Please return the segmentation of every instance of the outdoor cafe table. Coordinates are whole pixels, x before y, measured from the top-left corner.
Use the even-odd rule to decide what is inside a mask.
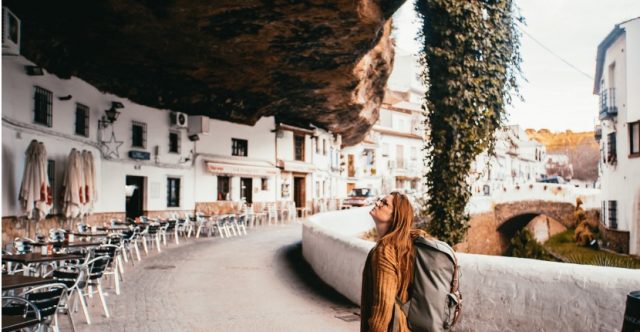
[[[97,230],[102,231],[110,232],[125,231],[131,229],[127,226],[105,226],[101,227],[97,227]]]
[[[103,242],[97,241],[75,241],[73,242],[48,242],[44,243],[38,242],[34,243],[34,246],[41,246],[50,244],[56,247],[69,248],[86,247],[99,246],[103,244]]]
[[[69,233],[75,235],[73,236],[84,237],[105,237],[109,235],[107,232],[100,232],[90,233],[92,232],[86,233],[71,232]]]
[[[43,285],[55,282],[54,278],[46,278],[29,276],[19,275],[2,275],[2,290],[3,292],[8,290],[27,287],[31,287]]]
[[[2,260],[4,261],[23,264],[26,265],[34,263],[38,263],[79,259],[83,258],[85,256],[74,254],[57,254],[43,255],[40,253],[26,253],[28,254],[10,255],[6,255],[2,256]]]

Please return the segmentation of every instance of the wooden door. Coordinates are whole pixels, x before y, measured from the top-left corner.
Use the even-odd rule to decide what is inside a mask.
[[[306,206],[306,192],[305,177],[294,177],[294,200],[297,208],[304,207]]]

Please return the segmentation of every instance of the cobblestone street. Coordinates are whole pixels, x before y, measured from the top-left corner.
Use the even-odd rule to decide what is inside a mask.
[[[104,317],[98,296],[89,299],[92,315],[92,325],[87,325],[80,309],[74,316],[78,331],[357,331],[359,327],[359,309],[318,280],[301,256],[301,224],[291,224],[250,229],[247,236],[227,239],[215,238],[202,238],[170,245],[160,253],[152,252],[133,268],[130,263],[126,264],[121,296],[116,295],[114,289],[109,287],[107,300],[112,316],[109,320]],[[60,318],[63,329],[68,328],[68,319],[61,314]]]

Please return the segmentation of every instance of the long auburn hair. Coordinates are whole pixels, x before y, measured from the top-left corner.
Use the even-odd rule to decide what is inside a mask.
[[[401,290],[407,290],[412,278],[413,258],[413,245],[411,236],[411,232],[413,221],[413,209],[409,200],[406,196],[398,192],[392,192],[393,199],[392,201],[393,211],[388,231],[379,241],[380,244],[389,245],[396,248],[399,266]]]

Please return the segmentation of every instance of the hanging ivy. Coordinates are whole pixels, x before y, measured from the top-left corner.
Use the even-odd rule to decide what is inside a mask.
[[[423,21],[421,34],[425,41],[420,55],[425,69],[421,76],[428,89],[423,108],[427,111],[426,126],[430,130],[425,148],[426,181],[428,199],[422,213],[431,217],[426,227],[431,234],[452,245],[463,241],[468,227],[469,216],[465,209],[471,194],[468,179],[471,164],[479,153],[487,149],[493,153],[494,133],[505,123],[505,106],[511,102],[511,92],[518,96],[517,78],[520,74],[519,33],[515,24],[523,19],[514,14],[513,0],[417,0],[416,8]]]

